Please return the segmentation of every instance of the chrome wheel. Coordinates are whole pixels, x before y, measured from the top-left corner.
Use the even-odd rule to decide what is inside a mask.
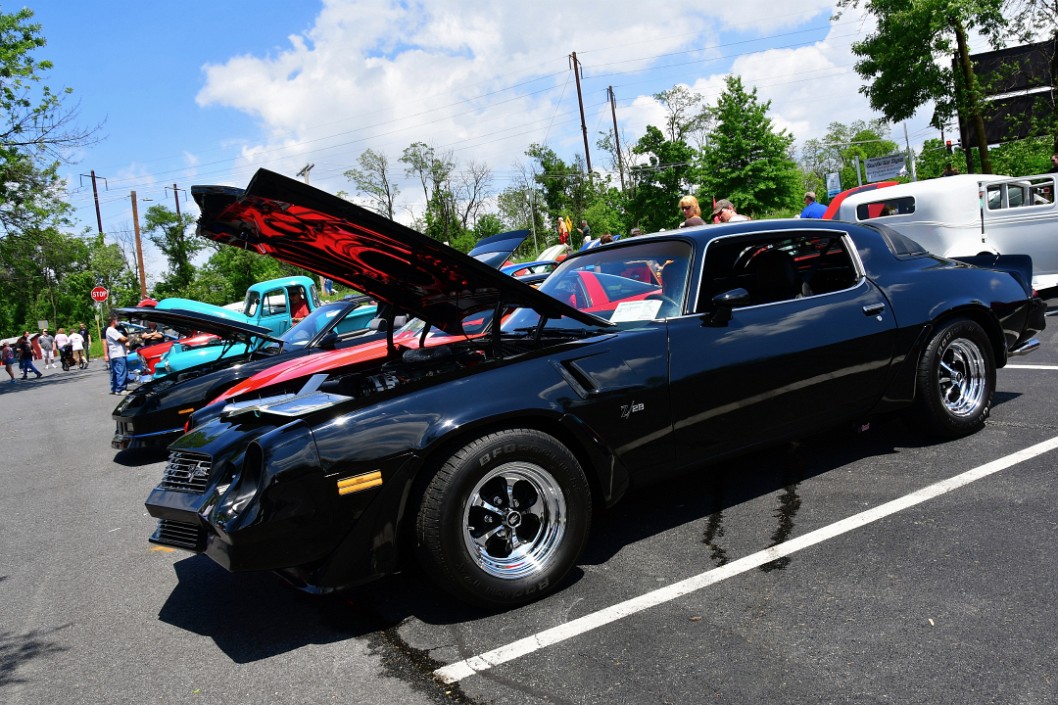
[[[989,414],[996,382],[996,366],[991,342],[981,325],[971,320],[960,318],[941,323],[927,344],[919,362],[916,383],[916,395],[913,413],[920,428],[937,436],[948,438],[960,437],[979,430],[984,424]]]
[[[416,520],[417,552],[421,565],[440,586],[467,602],[488,608],[507,608],[528,603],[558,588],[574,566],[586,542],[592,515],[591,491],[581,465],[569,448],[553,436],[536,429],[515,428],[495,431],[468,442],[439,466],[426,484]]]
[[[481,478],[468,495],[462,511],[463,542],[472,560],[479,568],[490,576],[510,580],[528,577],[550,565],[553,557],[561,545],[565,534],[568,510],[564,494],[553,476],[539,465],[525,462],[508,462],[493,469]]]
[[[977,413],[984,403],[988,389],[987,378],[988,364],[981,350],[973,341],[963,338],[955,338],[943,349],[938,359],[937,385],[942,403],[949,413],[958,417],[966,417]]]

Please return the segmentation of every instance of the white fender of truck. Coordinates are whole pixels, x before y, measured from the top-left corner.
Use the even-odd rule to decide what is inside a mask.
[[[1000,254],[992,244],[978,235],[974,235],[961,238],[955,243],[951,245],[944,251],[943,256],[950,258],[966,256],[973,256],[981,254],[992,254],[996,255]]]

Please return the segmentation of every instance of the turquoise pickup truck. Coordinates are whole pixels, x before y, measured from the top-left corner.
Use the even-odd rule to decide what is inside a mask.
[[[313,280],[304,276],[292,276],[258,283],[248,288],[241,311],[182,298],[170,298],[160,301],[155,308],[159,311],[176,310],[203,313],[233,321],[267,328],[276,338],[319,306],[319,299]],[[186,348],[177,341],[161,358],[155,368],[154,378],[159,378],[226,357],[242,355],[260,346],[267,339],[253,339],[250,343],[221,339],[209,344]],[[374,313],[365,311],[365,327]]]

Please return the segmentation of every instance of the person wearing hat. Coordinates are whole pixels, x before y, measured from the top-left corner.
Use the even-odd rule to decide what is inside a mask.
[[[721,223],[747,221],[751,219],[746,215],[738,214],[732,202],[727,199],[721,199],[716,202],[712,214],[714,222]]]
[[[816,194],[812,191],[807,191],[804,196],[804,201],[805,205],[800,215],[801,218],[812,218],[821,219],[826,211],[826,207],[816,201]]]
[[[43,328],[40,336],[38,336],[38,343],[41,350],[43,365],[45,369],[57,367],[54,363],[55,339],[49,333],[47,328]]]

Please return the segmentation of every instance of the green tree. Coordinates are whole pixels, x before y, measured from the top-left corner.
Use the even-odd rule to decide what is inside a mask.
[[[704,119],[703,115],[698,109],[704,99],[702,95],[694,92],[684,85],[676,85],[669,89],[653,94],[653,98],[659,102],[666,110],[666,121],[665,128],[668,140],[672,142],[683,142],[688,132],[694,129],[697,124]]]
[[[532,178],[542,198],[542,204],[537,200],[535,207],[544,209],[546,213],[547,231],[556,237],[555,224],[559,216],[569,217],[577,225],[581,219],[586,219],[586,211],[593,194],[592,188],[582,155],[575,155],[573,164],[565,164],[550,147],[532,144],[525,154],[537,162],[532,171]]]
[[[800,202],[800,174],[789,152],[794,138],[783,130],[775,131],[767,115],[771,101],[760,103],[756,90],[746,92],[740,77],[730,75],[713,113],[716,119],[715,127],[709,136],[709,146],[703,153],[700,172],[700,193],[709,199],[729,198],[742,213],[760,215],[790,208],[790,204]]]
[[[234,247],[222,246],[214,252],[203,266],[196,268],[194,280],[185,293],[179,294],[199,301],[220,305],[242,300],[248,287],[255,283],[280,277],[295,270],[271,257]]]
[[[184,296],[194,278],[195,270],[192,261],[195,255],[209,247],[206,241],[193,235],[189,230],[194,224],[194,217],[186,213],[178,215],[163,205],[154,205],[147,210],[144,221],[143,231],[150,241],[154,243],[167,258],[169,269],[164,280],[155,285],[154,290],[158,296]]]
[[[530,169],[525,164],[518,164],[519,182],[503,190],[497,197],[497,205],[499,216],[507,229],[529,229],[532,235],[518,252],[519,259],[534,259],[541,250],[557,242],[557,234],[545,224],[546,213],[543,207],[544,199],[537,186]]]
[[[993,148],[991,152],[992,162],[995,173],[1013,176],[1038,174],[1048,172],[1051,168],[1050,157],[1054,150],[1052,138],[1048,137],[1032,138],[1004,143]]]
[[[59,212],[55,197],[61,186],[55,170],[68,151],[91,143],[95,130],[80,130],[72,127],[73,113],[65,107],[65,101],[73,89],[54,90],[43,82],[44,76],[54,65],[49,61],[36,59],[33,54],[47,45],[40,25],[32,22],[33,12],[25,8],[11,14],[0,12],[0,207],[0,225],[6,234],[18,230],[24,223],[24,209]],[[30,218],[29,229],[39,228],[39,218]]]
[[[890,126],[883,120],[859,121],[848,124],[833,122],[829,126],[824,138],[807,140],[801,151],[801,164],[806,174],[805,189],[815,191],[820,195],[821,203],[826,190],[826,174],[838,172],[843,189],[850,188],[862,182],[863,165],[866,159],[890,154],[898,150],[898,145],[888,138]],[[856,168],[857,159],[861,165],[861,176],[857,179]]]
[[[838,10],[862,6],[877,22],[876,31],[853,45],[853,51],[860,59],[854,68],[868,82],[861,89],[873,107],[893,122],[909,119],[921,107],[931,102],[935,105],[932,123],[939,129],[957,113],[973,125],[978,136],[977,147],[982,170],[991,173],[983,121],[981,88],[971,66],[967,41],[968,31],[978,31],[997,43],[1007,27],[1002,10],[1005,0],[838,0]],[[968,160],[967,168],[974,166]]]
[[[451,242],[460,232],[454,206],[454,200],[451,184],[451,178],[455,163],[450,153],[438,154],[434,148],[422,142],[417,142],[404,149],[399,161],[406,165],[405,175],[418,178],[422,186],[426,205],[420,228],[425,234],[439,241]]]
[[[681,195],[691,192],[695,151],[682,140],[670,141],[659,128],[649,124],[644,135],[637,142],[631,151],[640,158],[629,170],[632,187],[625,220],[630,226],[637,225],[649,231],[675,227],[682,221],[677,208]]]
[[[344,172],[345,177],[354,183],[358,192],[366,197],[371,201],[376,212],[392,220],[394,216],[394,207],[396,198],[399,193],[399,188],[391,182],[389,161],[386,154],[367,149],[358,157],[359,169],[353,168]]]

